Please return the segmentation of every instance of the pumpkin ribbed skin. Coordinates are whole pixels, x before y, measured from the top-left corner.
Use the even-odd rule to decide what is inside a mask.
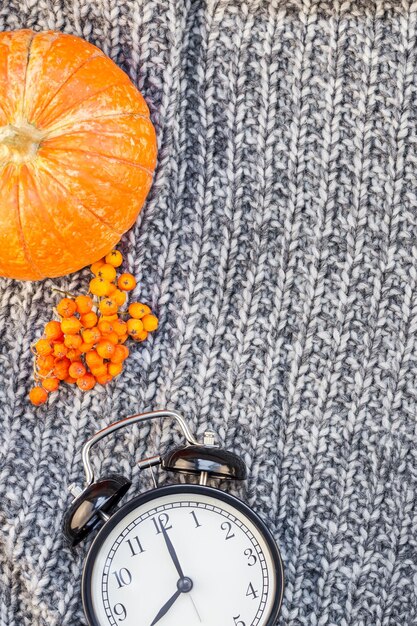
[[[26,29],[0,33],[0,275],[13,278],[34,280],[71,273],[97,260],[110,251],[135,221],[151,186],[157,155],[156,137],[145,100],[124,72],[98,48],[78,37],[54,31],[38,33]]]

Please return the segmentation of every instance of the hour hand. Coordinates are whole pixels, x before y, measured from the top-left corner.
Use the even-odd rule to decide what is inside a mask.
[[[178,589],[175,593],[164,605],[160,610],[152,622],[150,626],[154,626],[168,611],[177,599],[181,594],[182,592]]]

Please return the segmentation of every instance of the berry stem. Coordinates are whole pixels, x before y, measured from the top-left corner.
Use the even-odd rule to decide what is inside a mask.
[[[76,297],[76,295],[70,292],[65,291],[54,287],[53,286],[52,291],[54,291],[63,294],[67,296],[75,299]]]

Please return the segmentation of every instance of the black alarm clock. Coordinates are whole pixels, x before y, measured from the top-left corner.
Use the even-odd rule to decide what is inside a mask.
[[[100,529],[86,556],[82,578],[82,600],[89,626],[228,626],[275,626],[282,602],[284,579],[280,552],[271,533],[259,516],[241,500],[219,489],[206,485],[209,479],[246,479],[246,466],[239,456],[216,445],[214,432],[206,431],[203,444],[195,440],[182,416],[174,411],[161,410],[136,415],[117,421],[93,435],[84,445],[82,455],[87,485],[82,491],[73,484],[69,490],[76,496],[64,518],[64,533],[71,545],[75,546],[91,532]],[[187,440],[185,445],[139,462],[140,469],[160,465],[164,470],[199,476],[199,484],[176,484],[152,489],[135,496],[118,509],[116,507],[132,483],[118,474],[95,480],[90,460],[90,450],[95,443],[124,426],[159,418],[175,419]]]

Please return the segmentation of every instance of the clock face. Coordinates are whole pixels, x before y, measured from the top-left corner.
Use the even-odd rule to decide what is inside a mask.
[[[252,511],[237,499],[215,489],[190,485],[176,485],[155,490],[132,500],[115,514],[98,535],[89,552],[83,576],[83,602],[91,626],[179,626],[273,626],[282,598],[282,566],[276,546],[263,524]]]

